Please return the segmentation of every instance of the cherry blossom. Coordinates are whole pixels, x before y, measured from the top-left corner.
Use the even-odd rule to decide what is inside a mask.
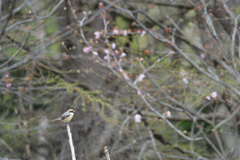
[[[212,98],[216,98],[217,97],[217,93],[216,92],[212,92],[211,96]]]
[[[182,81],[186,84],[188,84],[188,80],[185,78],[183,78]]]
[[[115,29],[113,31],[114,36],[115,35],[119,34],[119,30]]]
[[[136,123],[140,123],[141,121],[141,115],[137,114],[136,114],[134,118],[134,119]]]
[[[138,81],[143,81],[143,78],[145,78],[145,75],[144,74],[140,74],[137,80]]]
[[[103,57],[105,58],[103,59],[108,60],[108,56],[107,55]]]
[[[98,55],[98,52],[94,51],[91,53],[96,56]]]
[[[138,90],[137,93],[139,95],[143,94],[142,93],[141,90]]]
[[[106,49],[103,51],[107,54],[109,54],[110,53],[108,49]]]
[[[182,71],[180,71],[180,75],[183,76],[186,74],[184,70]]]
[[[211,100],[211,97],[209,96],[206,97],[207,100]]]
[[[126,53],[123,52],[120,57],[121,57],[121,58],[126,56]]]
[[[99,39],[100,37],[100,32],[94,32],[95,38],[95,39]]]
[[[145,32],[147,31],[143,30],[140,36],[142,37],[147,33]]]
[[[112,43],[112,49],[115,49],[116,45],[115,43]]]
[[[168,117],[171,117],[171,112],[169,111],[167,111],[166,114]]]
[[[84,47],[83,50],[84,53],[89,53],[92,48],[91,46],[87,47]]]
[[[8,88],[9,88],[13,85],[11,83],[7,83],[6,86]]]
[[[123,33],[124,36],[127,36],[127,30],[124,30]]]
[[[114,53],[117,54],[120,52],[118,50],[114,50]]]
[[[123,72],[123,69],[121,68],[117,70],[120,72]]]

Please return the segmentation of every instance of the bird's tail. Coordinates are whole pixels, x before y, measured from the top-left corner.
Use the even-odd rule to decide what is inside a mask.
[[[58,119],[51,120],[54,121],[61,120],[61,118],[56,118]]]

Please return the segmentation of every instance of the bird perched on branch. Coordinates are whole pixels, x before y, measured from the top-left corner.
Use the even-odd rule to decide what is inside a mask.
[[[69,123],[73,117],[75,112],[73,109],[69,109],[69,110],[64,113],[63,113],[61,117],[53,120],[52,121],[60,120],[65,123]]]

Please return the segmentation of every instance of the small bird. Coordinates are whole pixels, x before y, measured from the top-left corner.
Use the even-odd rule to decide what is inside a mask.
[[[61,117],[53,120],[52,121],[60,120],[65,123],[69,123],[73,117],[73,116],[75,112],[73,109],[69,109],[69,110],[64,113],[63,113]]]

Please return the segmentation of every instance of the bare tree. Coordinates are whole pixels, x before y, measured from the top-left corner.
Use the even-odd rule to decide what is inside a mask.
[[[0,73],[1,77],[0,82],[1,92],[0,99],[1,125],[0,154],[1,158],[29,159],[37,158],[42,159],[67,159],[71,158],[71,153],[64,124],[48,122],[70,107],[78,111],[70,125],[73,136],[73,141],[77,159],[105,159],[103,147],[108,145],[108,151],[112,159],[239,159],[239,98],[240,94],[238,85],[240,81],[239,70],[239,21],[238,1],[196,0],[168,1],[122,0],[104,0],[100,2],[92,0],[60,0],[56,1],[50,0],[41,1],[33,0],[0,0]]]

